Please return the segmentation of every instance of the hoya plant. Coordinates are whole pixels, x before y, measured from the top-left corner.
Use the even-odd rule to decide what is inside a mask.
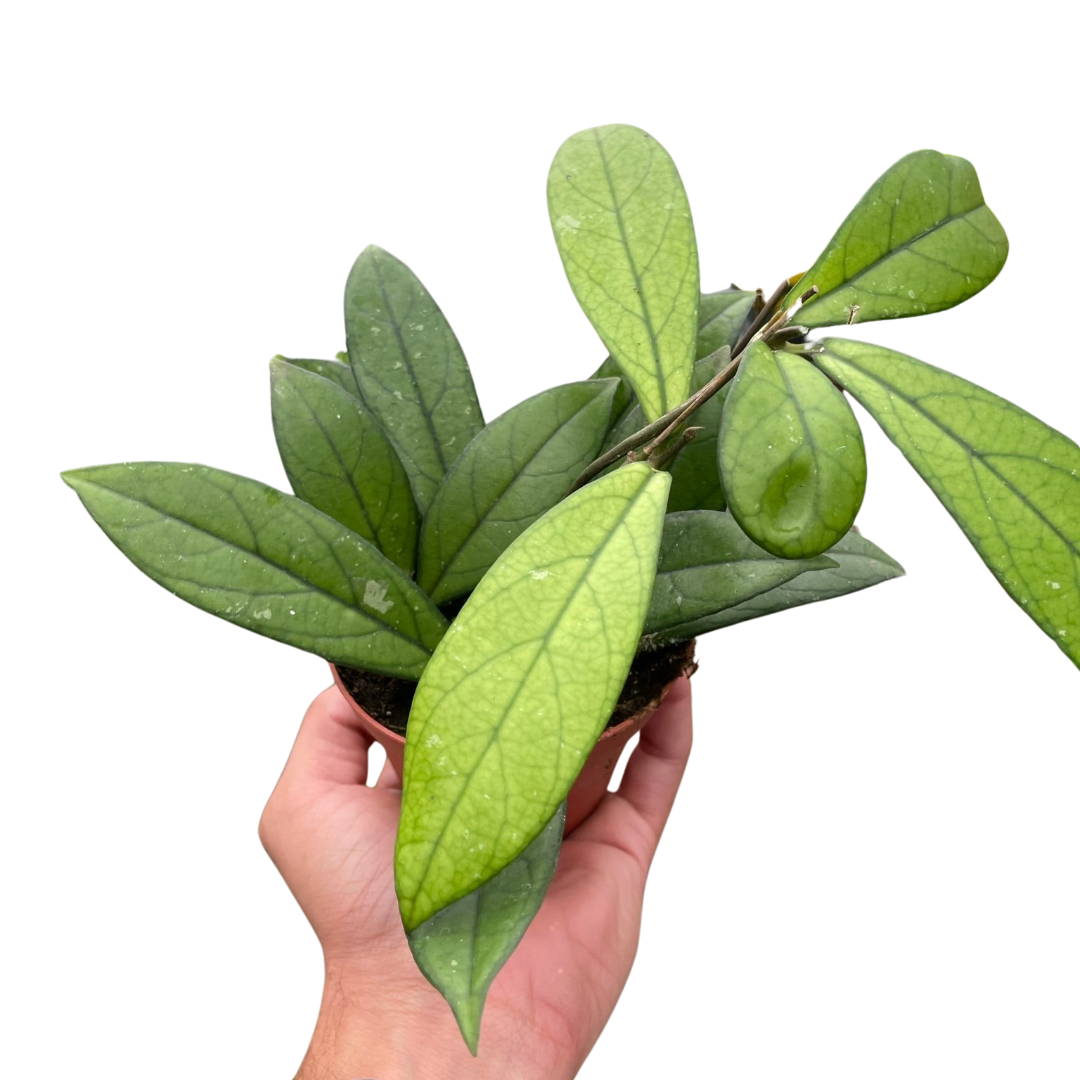
[[[568,792],[615,711],[633,667],[714,629],[871,586],[902,574],[901,566],[853,528],[867,482],[863,438],[848,396],[860,403],[933,490],[1002,586],[1075,665],[1080,665],[1080,447],[1020,408],[954,374],[879,345],[813,334],[823,328],[932,313],[957,305],[990,284],[1004,264],[1009,244],[968,161],[932,151],[913,152],[888,169],[864,195],[808,270],[774,290],[701,292],[695,232],[684,187],[669,154],[644,131],[617,124],[576,133],[557,152],[548,177],[549,219],[571,289],[610,354],[592,377],[546,390],[485,423],[462,349],[438,305],[409,267],[372,246],[356,259],[345,286],[346,351],[336,359],[272,359],[273,429],[293,494],[223,471],[192,464],[128,463],[75,470],[63,476],[101,527],[137,567],[180,597],[237,625],[316,654],[367,684],[405,687],[407,735],[395,873],[402,922],[419,967],[447,999],[474,1054],[486,991],[537,911],[558,859]]]

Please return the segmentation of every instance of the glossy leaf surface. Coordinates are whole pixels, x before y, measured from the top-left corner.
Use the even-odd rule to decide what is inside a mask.
[[[516,406],[486,426],[454,464],[436,492],[425,517],[420,547],[419,584],[438,604],[471,591],[510,542],[567,494],[573,481],[596,456],[609,424],[612,400],[619,383],[612,379],[572,383],[545,391]]]
[[[404,263],[378,247],[370,246],[358,257],[350,273],[345,289],[345,316],[348,356],[365,404],[382,424],[408,473],[418,507],[424,512],[447,469],[484,425],[466,358],[447,320],[421,282]]]
[[[280,455],[294,493],[373,543],[408,575],[413,572],[420,523],[404,467],[378,424],[357,398],[319,375],[278,359],[271,362],[271,389],[273,425]]]
[[[582,131],[566,140],[557,152],[549,173],[548,196],[550,219],[569,282],[583,310],[634,389],[647,417],[653,420],[685,399],[689,386],[698,326],[699,285],[697,251],[688,201],[675,165],[663,147],[642,130],[626,125],[611,125]]]
[[[786,558],[807,558],[824,552],[849,531],[862,501],[866,480],[865,454],[860,428],[844,396],[804,358],[788,353],[774,353],[760,340],[747,350],[724,407],[718,443],[719,472],[730,510],[748,536],[771,553]]]
[[[717,442],[725,404],[730,388],[730,383],[715,394],[693,413],[687,424],[701,428],[668,467],[672,477],[672,487],[668,505],[669,512],[688,510],[725,510],[726,502],[718,467]],[[725,345],[718,354],[699,361],[695,364],[692,386],[693,393],[699,390],[728,364],[731,350]]]
[[[451,903],[407,935],[417,966],[451,1006],[463,1037],[471,1052],[477,1054],[483,1007],[490,985],[522,938],[539,909],[556,867],[561,846],[566,809],[565,802],[523,853],[480,888]]]
[[[202,466],[174,463],[130,463],[73,470],[62,475],[106,534],[139,569],[183,600],[231,622],[335,662],[417,680],[448,624],[413,582],[363,538],[301,500],[256,481]]]
[[[779,559],[753,543],[729,514],[706,510],[667,514],[660,551],[657,576],[644,628],[646,634],[660,633],[734,606],[810,570],[826,568],[835,564],[826,556],[796,560]]]
[[[853,341],[826,338],[814,361],[868,410],[950,512],[1005,590],[1079,667],[1080,663],[1080,446],[1015,405],[959,377],[892,350]]]
[[[730,625],[804,605],[849,594],[903,575],[903,567],[878,547],[855,532],[851,532],[828,552],[826,557],[836,565],[821,569],[811,569],[787,582],[731,607],[720,610],[715,613],[671,627],[655,635],[654,640],[658,644],[670,641],[687,640]]]
[[[494,876],[529,845],[564,799],[617,702],[636,649],[653,587],[669,477],[637,463],[595,480],[558,504],[510,545],[470,596],[425,671],[413,700],[404,764],[402,813],[395,861],[397,893],[407,932]]]
[[[967,160],[925,149],[905,156],[880,177],[851,212],[820,257],[785,298],[785,307],[813,284],[820,290],[801,310],[796,321],[811,328],[925,314],[949,308],[975,295],[994,279],[1005,263],[1009,243],[998,220],[985,204],[976,172]]]

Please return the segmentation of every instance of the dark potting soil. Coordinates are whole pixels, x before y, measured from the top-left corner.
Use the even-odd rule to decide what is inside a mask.
[[[691,673],[697,668],[694,662],[694,640],[665,645],[653,650],[639,652],[633,661],[617,705],[607,726],[612,727],[628,719],[657,700],[664,687],[685,670]],[[403,736],[417,683],[339,665],[338,671],[343,684],[358,704],[362,706],[372,718]]]

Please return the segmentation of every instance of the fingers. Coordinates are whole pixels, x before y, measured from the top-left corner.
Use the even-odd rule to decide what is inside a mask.
[[[362,730],[350,705],[334,685],[317,696],[306,712],[280,782],[302,786],[311,781],[342,785],[362,785],[366,783],[368,767],[368,749],[372,740]]]
[[[639,742],[629,760],[618,792],[605,798],[598,809],[574,833],[575,837],[612,844],[626,851],[647,868],[652,859],[673,804],[688,761],[692,743],[692,711],[689,679],[684,676],[674,684],[661,707],[642,730]]]

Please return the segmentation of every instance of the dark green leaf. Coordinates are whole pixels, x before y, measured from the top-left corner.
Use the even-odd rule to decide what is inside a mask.
[[[289,358],[279,355],[273,358],[271,362],[280,361],[314,374],[319,375],[335,384],[358,399],[362,398],[351,367],[347,363],[343,363],[339,360],[305,359]]]
[[[754,301],[755,293],[733,288],[701,295],[700,302],[696,358],[700,360],[724,346],[733,348],[746,315]]]
[[[551,389],[522,402],[485,427],[456,461],[437,490],[425,517],[420,546],[419,584],[439,604],[470,591],[515,538],[566,495],[575,478],[596,457],[609,422],[612,398],[619,384],[610,380],[574,383]]]
[[[614,428],[620,421],[636,404],[636,398],[630,385],[623,375],[614,357],[608,356],[597,370],[591,377],[592,380],[615,378],[619,380],[618,387],[613,398],[610,427]]]
[[[904,569],[880,549],[853,530],[826,554],[836,565],[829,568],[812,570],[746,601],[708,616],[670,628],[651,639],[655,644],[690,639],[723,627],[791,608],[852,593],[902,575]]]
[[[821,569],[837,565],[826,556],[802,560],[779,559],[759,547],[748,538],[729,514],[706,510],[695,510],[669,514],[665,519],[657,576],[644,628],[645,634],[660,634],[734,606],[810,570]]]
[[[179,597],[219,617],[335,662],[417,680],[448,624],[414,583],[367,541],[303,501],[258,482],[204,466],[173,463],[130,463],[86,468],[62,474],[103,531],[138,568]]]
[[[281,458],[295,494],[371,542],[409,575],[415,566],[419,520],[407,478],[398,457],[374,418],[363,408],[358,398],[318,375],[278,358],[271,362],[272,411],[275,434]]]
[[[418,507],[424,512],[447,469],[484,424],[465,356],[442,311],[409,268],[379,247],[369,246],[357,259],[349,275],[345,293],[345,318],[349,359],[364,402],[384,428],[407,471]]]

